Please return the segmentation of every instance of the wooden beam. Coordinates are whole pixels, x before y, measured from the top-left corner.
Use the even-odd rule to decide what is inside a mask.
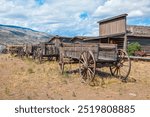
[[[124,38],[124,43],[123,48],[126,52],[127,50],[127,35],[125,33]]]
[[[130,59],[137,60],[141,60],[150,61],[150,57],[145,57],[133,56],[129,56]]]

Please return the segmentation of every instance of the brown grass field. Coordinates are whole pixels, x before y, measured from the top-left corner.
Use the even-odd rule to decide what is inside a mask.
[[[15,99],[24,100],[35,100],[39,99],[50,100],[77,100],[81,99],[86,100],[115,100],[125,99],[136,100],[142,100],[140,99],[146,100],[150,99],[150,62],[132,61],[132,67],[131,72],[129,76],[129,82],[125,83],[118,79],[110,75],[109,68],[104,68],[100,69],[99,75],[96,75],[96,79],[94,83],[90,85],[85,84],[80,82],[79,74],[66,74],[62,75],[59,71],[58,63],[55,61],[48,61],[41,64],[36,63],[30,59],[21,59],[8,55],[0,55],[0,99],[17,100]],[[70,67],[77,67],[77,65]]]

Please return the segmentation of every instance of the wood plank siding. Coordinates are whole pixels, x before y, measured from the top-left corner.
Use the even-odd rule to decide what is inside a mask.
[[[105,19],[98,22],[99,24],[99,35],[102,36],[107,36],[121,34],[125,34],[126,32],[126,18],[127,14],[123,14],[123,15],[116,16],[111,18]]]
[[[126,22],[124,18],[118,18],[120,19],[115,19],[110,22],[106,22],[102,23],[99,24],[100,28],[100,30],[98,31],[100,31],[99,34],[100,32],[100,36],[104,36],[117,34],[121,34],[126,32],[125,23]]]
[[[127,37],[125,36],[127,36],[126,33],[126,27],[127,29],[126,22],[126,18],[127,14],[123,14],[121,15],[120,15],[113,17],[102,20],[98,22],[99,24],[99,35],[101,38],[101,42],[104,43],[110,43],[117,44],[118,46],[118,48],[124,49],[126,50]]]

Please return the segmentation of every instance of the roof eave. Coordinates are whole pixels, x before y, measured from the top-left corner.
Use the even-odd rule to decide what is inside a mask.
[[[101,23],[106,22],[120,18],[125,17],[129,14],[122,14],[120,15],[109,18],[98,21],[97,23]]]

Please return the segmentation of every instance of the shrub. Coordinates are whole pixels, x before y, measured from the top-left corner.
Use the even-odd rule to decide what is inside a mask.
[[[29,74],[34,73],[33,69],[31,68],[29,68],[28,71]]]
[[[138,42],[134,42],[129,44],[128,43],[127,51],[129,55],[134,55],[135,50],[136,51],[140,51],[141,50],[141,46]]]

